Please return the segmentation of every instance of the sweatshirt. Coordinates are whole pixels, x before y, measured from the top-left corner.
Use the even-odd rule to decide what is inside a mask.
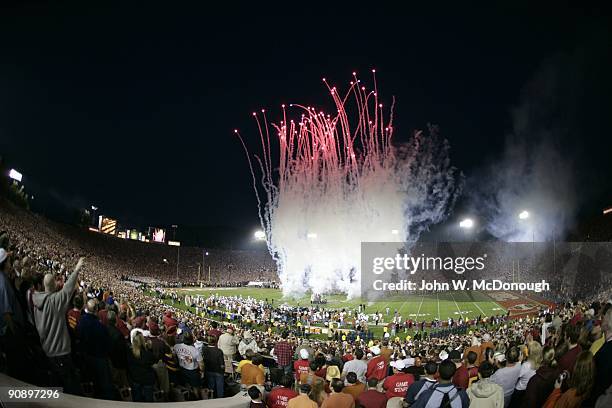
[[[485,408],[504,408],[504,392],[501,386],[492,382],[488,379],[482,379],[473,383],[471,387],[467,389],[467,393],[470,400],[470,407]]]
[[[71,344],[66,321],[66,313],[77,281],[78,271],[71,273],[71,274],[61,290],[54,292],[37,292],[33,294],[32,299],[34,307],[34,315],[36,327],[41,340],[41,344],[44,351],[48,357],[53,357],[64,356],[71,353]]]

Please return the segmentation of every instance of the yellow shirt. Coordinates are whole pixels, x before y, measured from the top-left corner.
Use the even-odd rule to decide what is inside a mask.
[[[238,364],[237,368],[236,369],[237,372],[240,373],[243,366],[247,364],[252,364],[252,361],[250,360],[244,359],[246,360],[241,360]],[[264,370],[264,366],[263,365],[259,365],[259,367],[263,370]]]

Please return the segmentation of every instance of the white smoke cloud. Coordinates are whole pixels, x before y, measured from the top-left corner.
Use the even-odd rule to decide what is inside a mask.
[[[577,209],[578,199],[575,176],[575,161],[571,158],[577,153],[564,148],[563,142],[572,130],[576,100],[575,96],[577,85],[566,55],[546,62],[523,90],[519,104],[513,111],[513,130],[506,138],[505,149],[485,170],[470,182],[477,212],[485,218],[487,231],[497,238],[510,242],[549,241],[562,236],[572,224]],[[519,213],[527,211],[529,216],[521,220]]]

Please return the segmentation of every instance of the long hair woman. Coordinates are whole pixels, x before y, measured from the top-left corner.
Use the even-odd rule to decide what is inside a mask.
[[[132,399],[136,402],[153,402],[153,389],[156,379],[152,365],[156,362],[153,354],[149,349],[143,335],[139,332],[134,337],[131,350],[128,353],[128,375],[132,389]]]

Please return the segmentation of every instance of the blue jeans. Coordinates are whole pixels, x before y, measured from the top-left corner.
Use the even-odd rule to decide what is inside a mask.
[[[134,402],[153,402],[153,385],[145,385],[134,383],[131,384],[132,392],[132,398]]]
[[[224,398],[224,376],[222,373],[212,372],[206,372],[207,384],[208,388],[214,391],[214,398]]]

